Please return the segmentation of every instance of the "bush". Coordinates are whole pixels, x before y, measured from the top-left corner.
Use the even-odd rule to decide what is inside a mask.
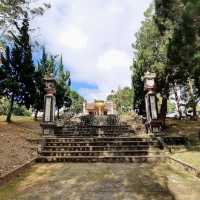
[[[27,110],[25,106],[22,106],[15,104],[13,108],[13,114],[17,116],[31,116],[31,111]],[[8,99],[5,98],[1,98],[0,101],[0,115],[7,115],[10,103],[9,103]]]
[[[23,106],[15,105],[13,110],[13,114],[17,116],[31,116],[31,112],[28,110],[27,110],[25,106]]]
[[[9,101],[5,98],[0,98],[0,115],[6,115],[8,112],[9,105]]]

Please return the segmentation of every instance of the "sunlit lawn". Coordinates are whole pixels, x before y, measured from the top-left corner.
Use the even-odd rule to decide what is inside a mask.
[[[29,121],[33,121],[33,118],[30,116],[12,116],[11,121],[14,122],[22,122],[23,121],[24,122]],[[4,115],[0,115],[0,122],[5,122],[6,120],[6,116]]]
[[[167,128],[166,133],[169,135],[176,135],[178,134],[188,136],[197,135],[200,131],[200,120],[196,121],[184,120],[168,119],[167,118],[166,125],[167,123]]]
[[[1,114],[0,119],[0,134],[1,132],[1,131],[6,132],[8,131],[14,133],[19,134],[23,134],[29,137],[29,136],[34,138],[38,138],[39,134],[41,131],[41,129],[39,125],[39,121],[34,121],[32,117],[26,116],[12,116],[11,120],[13,122],[11,123],[7,123],[6,120],[6,116],[2,116]]]
[[[182,151],[184,152],[178,152],[173,155],[173,157],[178,159],[186,163],[190,164],[194,167],[199,169],[200,171],[200,152],[196,151],[197,152],[193,151],[184,151],[186,152]]]
[[[167,127],[168,127],[165,134],[175,136],[180,135],[185,136],[189,139],[189,143],[183,148],[175,151],[174,154],[172,154],[173,157],[177,159],[187,163],[196,168],[200,169],[200,141],[199,137],[200,129],[200,121],[198,120],[199,121],[182,120],[168,119],[167,122]]]

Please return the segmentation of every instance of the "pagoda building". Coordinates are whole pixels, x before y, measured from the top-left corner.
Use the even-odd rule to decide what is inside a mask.
[[[116,108],[115,104],[111,101],[106,101],[96,100],[93,102],[89,102],[91,103],[85,102],[83,104],[83,114],[87,114],[97,116],[109,115],[116,114]]]

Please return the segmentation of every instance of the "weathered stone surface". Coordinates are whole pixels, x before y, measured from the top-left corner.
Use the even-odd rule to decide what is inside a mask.
[[[57,199],[62,200],[129,200],[171,200],[175,199],[182,200],[184,199],[197,200],[200,194],[200,187],[199,180],[179,170],[170,167],[166,164],[119,164],[83,164],[75,163],[77,164],[69,163],[65,164],[39,164],[35,166],[25,175],[14,182],[0,189],[0,200],[53,200]]]

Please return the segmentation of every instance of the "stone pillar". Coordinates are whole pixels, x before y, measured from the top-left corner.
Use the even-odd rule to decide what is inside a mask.
[[[54,129],[56,125],[55,122],[55,113],[56,99],[54,95],[55,95],[56,91],[55,87],[56,83],[55,78],[54,80],[52,73],[51,75],[44,78],[45,86],[46,96],[45,94],[44,101],[44,110],[43,121],[41,124],[41,125],[43,129],[43,136],[50,136],[54,135]]]
[[[114,113],[114,104],[115,103],[111,102],[111,115],[115,114]]]
[[[160,132],[160,122],[158,118],[158,109],[156,91],[156,83],[155,85],[156,74],[154,73],[146,72],[144,78],[144,88],[146,92],[145,98],[146,114],[146,126],[147,132],[149,131],[155,133]]]
[[[84,100],[83,105],[83,114],[86,114],[86,102]]]

